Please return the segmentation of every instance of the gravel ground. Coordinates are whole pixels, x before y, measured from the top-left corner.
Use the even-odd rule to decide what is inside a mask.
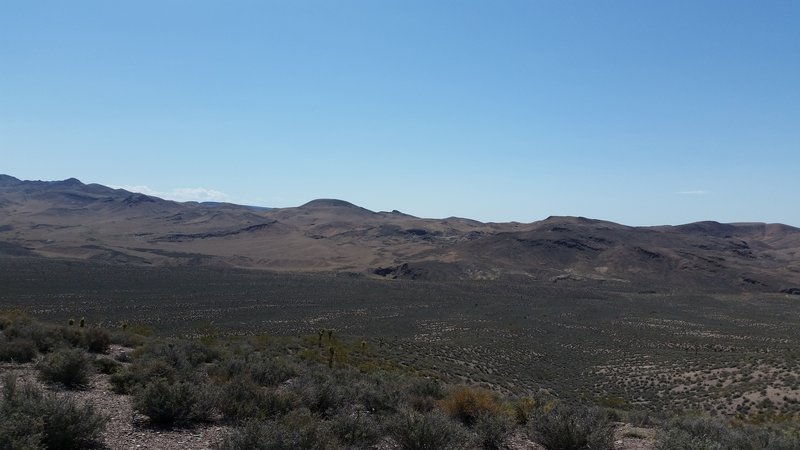
[[[134,412],[131,405],[130,396],[115,394],[112,390],[107,375],[97,374],[92,376],[89,387],[81,391],[72,391],[42,384],[38,381],[33,364],[0,364],[0,375],[10,372],[17,374],[19,382],[35,384],[59,395],[75,399],[79,404],[90,403],[110,418],[103,434],[101,443],[104,449],[110,450],[135,449],[192,450],[210,449],[214,443],[219,442],[229,431],[231,427],[214,424],[209,424],[188,428],[160,429],[149,426],[144,416]]]
[[[108,450],[154,449],[163,450],[209,450],[230,431],[231,427],[213,423],[187,428],[162,429],[149,426],[146,417],[133,411],[130,396],[115,394],[112,390],[107,375],[93,374],[88,388],[79,392],[41,384],[36,377],[37,373],[32,363],[24,364],[5,364],[0,364],[0,375],[10,372],[16,374],[19,381],[35,384],[58,395],[74,398],[79,404],[89,402],[110,418],[102,438],[102,448]],[[615,431],[614,448],[620,450],[653,450],[655,430],[635,427],[628,424],[618,424]],[[520,433],[516,433],[508,440],[508,448],[512,450],[544,450],[542,446],[531,441]],[[391,439],[386,439],[375,447],[380,450],[389,450],[398,448]],[[108,352],[112,355],[130,350],[117,347]]]

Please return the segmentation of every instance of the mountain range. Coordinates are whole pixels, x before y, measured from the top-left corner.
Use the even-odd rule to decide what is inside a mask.
[[[464,218],[422,219],[398,211],[374,212],[342,200],[317,199],[295,208],[264,208],[224,203],[177,202],[97,184],[85,184],[74,178],[61,181],[26,181],[0,174],[0,257],[55,258],[89,260],[103,263],[161,266],[200,265],[300,272],[321,272],[391,279],[449,280],[520,279],[553,283],[620,284],[658,293],[674,288],[723,291],[754,291],[800,293],[800,229],[782,224],[700,222],[676,226],[631,227],[607,221],[575,217],[552,217],[532,223],[485,223]]]

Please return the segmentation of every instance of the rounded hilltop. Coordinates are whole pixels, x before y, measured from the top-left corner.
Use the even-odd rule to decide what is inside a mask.
[[[299,207],[304,208],[334,207],[355,208],[360,208],[358,206],[346,201],[338,199],[315,199],[304,204]]]

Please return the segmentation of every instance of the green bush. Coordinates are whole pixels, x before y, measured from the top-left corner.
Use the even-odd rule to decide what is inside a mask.
[[[113,391],[118,394],[130,394],[138,387],[142,386],[153,379],[163,379],[171,383],[179,380],[179,374],[175,368],[165,361],[158,359],[139,359],[130,365],[118,371],[110,376],[109,380],[112,386]]]
[[[224,385],[221,390],[219,405],[221,412],[228,418],[235,420],[260,419],[269,419],[289,411],[295,406],[294,397],[289,393],[277,392],[273,389],[265,388],[258,385],[249,378],[238,378],[232,380]]]
[[[313,373],[301,379],[293,388],[304,406],[314,413],[326,416],[332,415],[336,410],[344,405],[349,404],[350,400],[346,391],[346,386],[324,375]]]
[[[263,386],[275,386],[297,375],[297,368],[293,365],[287,362],[284,358],[271,356],[261,353],[250,353],[245,356],[232,358],[223,362],[212,370],[214,374],[229,379],[243,376],[248,376],[255,382]]]
[[[658,425],[661,421],[650,412],[643,410],[633,410],[626,413],[626,421],[632,425],[638,427],[649,427]]]
[[[147,337],[133,332],[128,328],[127,330],[115,331],[111,333],[110,340],[111,343],[125,347],[136,347],[143,346],[147,341]]]
[[[141,348],[139,357],[144,360],[151,359],[159,359],[166,362],[180,372],[191,372],[202,364],[212,362],[220,357],[219,352],[194,340],[178,339],[163,339],[159,340],[151,340]]]
[[[258,383],[265,386],[273,386],[285,381],[295,376],[297,372],[293,366],[289,364],[283,359],[275,358],[259,355],[259,357],[249,359],[247,363],[247,370],[253,380]]]
[[[15,324],[15,330],[19,337],[23,337],[31,339],[40,352],[50,352],[60,347],[75,346],[70,338],[70,334],[66,332],[66,328],[50,326],[36,322],[25,325]]]
[[[351,409],[342,410],[329,421],[331,432],[336,435],[339,441],[348,448],[371,448],[379,441],[382,436],[382,430],[380,425],[374,415],[360,408],[349,408]]]
[[[113,359],[106,357],[97,357],[93,362],[94,365],[98,372],[109,375],[115,373],[122,368],[122,363],[118,362]]]
[[[85,340],[84,329],[65,327],[49,328],[45,325],[41,324],[39,325],[46,328],[51,332],[59,335],[57,346],[81,347],[85,347]]]
[[[532,438],[549,450],[577,450],[590,448],[599,450],[608,449],[613,449],[613,429],[605,412],[597,408],[571,407],[564,405],[558,405],[550,411],[537,416],[529,424]]]
[[[306,409],[292,411],[293,412],[278,420],[264,422],[252,421],[233,431],[220,443],[215,447],[219,450],[334,450],[342,448],[325,423],[318,420]]]
[[[106,330],[101,328],[93,327],[85,330],[83,337],[83,344],[90,352],[97,353],[103,353],[107,351],[111,342],[111,334]]]
[[[430,378],[413,379],[407,391],[407,402],[413,409],[419,412],[426,412],[431,410],[436,407],[437,401],[444,397],[444,390],[441,383],[438,380]]]
[[[56,326],[35,321],[25,316],[14,316],[13,318],[5,317],[3,333],[9,341],[18,340],[31,341],[37,350],[44,353],[50,352],[62,347],[83,347],[94,353],[100,353],[106,351],[110,342],[110,333],[102,328],[79,328],[67,326]]]
[[[392,414],[398,412],[408,398],[406,389],[396,377],[383,372],[378,372],[365,376],[355,372],[340,372],[341,377],[337,381],[347,386],[349,391],[346,397],[355,399],[355,403],[363,406],[365,410],[378,414]]]
[[[686,416],[673,419],[666,423],[658,435],[655,449],[660,450],[676,450],[686,448],[701,450],[754,449],[787,450],[800,448],[800,436],[785,433],[780,430],[765,428],[756,428],[751,426],[733,427],[724,420],[700,416]]]
[[[84,388],[88,385],[90,376],[92,372],[92,366],[91,359],[85,351],[81,349],[74,348],[72,349],[61,349],[45,356],[37,365],[39,372],[39,376],[42,381],[50,383],[59,383],[68,388]]]
[[[413,411],[402,412],[392,419],[391,434],[401,449],[406,450],[459,449],[475,447],[475,442],[469,432],[457,423],[449,419],[446,415],[439,411],[435,410],[425,413],[420,413]]]
[[[16,339],[11,341],[0,342],[0,361],[20,363],[24,363],[32,361],[35,357],[37,353],[37,348],[34,342],[30,339]]]
[[[502,450],[508,437],[514,429],[514,423],[510,417],[503,413],[495,414],[483,414],[478,417],[473,428],[483,449],[490,450]]]
[[[433,378],[420,378],[416,379],[412,379],[408,390],[411,395],[429,397],[436,399],[440,399],[444,397],[445,393],[442,383],[438,380]]]
[[[96,446],[108,419],[98,413],[90,405],[80,406],[71,399],[45,393],[31,385],[18,386],[14,377],[10,375],[4,378],[4,390],[0,405],[0,448],[7,449],[47,448],[52,449],[82,449]]]
[[[132,400],[134,409],[149,418],[153,424],[160,426],[185,425],[195,422],[202,422],[210,419],[216,402],[216,397],[212,387],[206,384],[183,382],[170,383],[166,380],[158,378],[135,391]]]

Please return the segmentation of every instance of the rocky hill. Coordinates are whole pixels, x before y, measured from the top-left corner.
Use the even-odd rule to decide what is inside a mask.
[[[341,200],[317,199],[298,207],[267,209],[224,203],[181,203],[95,184],[85,184],[74,178],[61,181],[24,181],[0,174],[0,255],[6,257],[80,258],[111,263],[165,266],[180,265],[212,265],[288,271],[345,272],[369,277],[445,280],[520,278],[556,283],[624,283],[644,289],[662,290],[673,288],[774,291],[797,289],[800,284],[800,229],[781,224],[701,222],[677,226],[631,227],[605,221],[574,217],[552,217],[533,223],[484,223],[463,218],[423,219],[396,211],[374,212]]]

